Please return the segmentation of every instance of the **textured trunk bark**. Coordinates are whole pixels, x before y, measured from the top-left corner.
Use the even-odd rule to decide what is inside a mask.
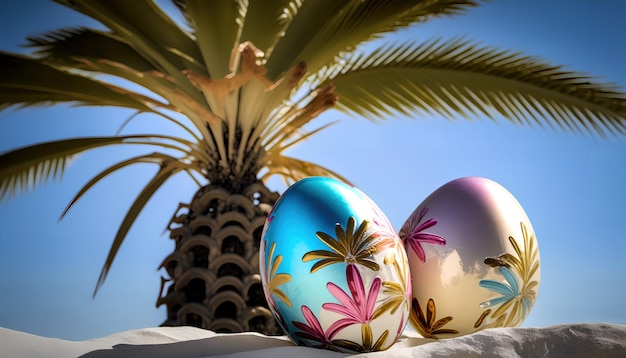
[[[170,236],[175,242],[175,251],[163,261],[161,268],[166,271],[168,277],[162,277],[161,290],[156,307],[166,304],[168,317],[162,326],[190,325],[220,332],[231,332],[254,331],[269,335],[283,334],[275,321],[265,299],[259,274],[259,246],[264,223],[279,195],[271,192],[262,182],[257,181],[238,191],[212,185],[201,188],[188,206],[181,204],[169,225]]]

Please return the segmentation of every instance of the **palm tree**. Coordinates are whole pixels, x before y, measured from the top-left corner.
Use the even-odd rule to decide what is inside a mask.
[[[0,200],[23,192],[48,179],[61,176],[69,158],[90,149],[119,145],[147,147],[147,152],[105,168],[80,189],[63,214],[107,175],[137,163],[156,163],[158,171],[137,196],[118,229],[96,285],[95,294],[102,285],[124,238],[149,199],[168,179],[183,172],[197,181],[199,189],[188,205],[180,205],[168,227],[176,248],[162,263],[165,272],[157,305],[167,305],[166,325],[193,325],[219,331],[253,330],[269,334],[280,333],[265,302],[258,272],[258,250],[264,221],[278,196],[265,186],[266,179],[276,174],[289,183],[307,176],[319,175],[343,178],[329,169],[283,154],[286,150],[328,126],[314,121],[323,111],[334,109],[374,120],[395,114],[440,115],[449,118],[481,115],[579,132],[622,135],[626,130],[626,95],[611,86],[518,53],[482,47],[465,40],[390,43],[376,40],[387,34],[437,17],[457,15],[478,4],[479,0],[412,0],[360,1],[249,0],[227,1],[173,0],[184,21],[149,0],[61,0],[57,1],[100,22],[107,30],[80,28],[58,30],[28,41],[34,51],[30,56],[0,52],[0,108],[62,103],[129,108],[137,116],[156,115],[183,129],[185,136],[157,133],[71,138],[11,150],[0,155]]]

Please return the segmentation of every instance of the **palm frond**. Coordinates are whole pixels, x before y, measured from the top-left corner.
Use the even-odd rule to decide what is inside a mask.
[[[284,131],[278,138],[274,139],[274,145],[268,144],[266,147],[269,152],[276,150],[280,152],[283,152],[297,144],[298,144],[317,134],[327,128],[338,122],[333,121],[311,131],[306,132],[299,127],[295,128],[286,127]]]
[[[307,105],[302,108],[295,106],[293,107],[289,106],[284,109],[291,109],[283,114],[275,116],[278,117],[270,123],[266,130],[261,136],[261,143],[266,150],[277,148],[281,148],[290,146],[289,142],[296,138],[307,136],[306,134],[298,135],[298,133],[302,133],[304,127],[317,117],[316,112],[326,110],[324,106],[329,107],[335,103],[334,97],[329,103],[319,97],[327,97],[327,94],[324,94],[312,99]],[[328,91],[330,96],[335,96],[332,92]],[[327,128],[328,124],[321,128]]]
[[[141,111],[152,111],[146,104],[150,99],[117,86],[82,76],[73,74],[54,68],[34,59],[19,55],[0,52],[0,94],[0,108],[15,105],[29,106],[47,104],[55,102],[71,102],[86,105],[105,105],[132,108]]]
[[[615,85],[600,82],[582,74],[566,70],[559,66],[551,66],[538,59],[508,51],[500,51],[456,39],[449,41],[433,40],[420,45],[408,44],[395,44],[382,46],[369,54],[357,54],[343,58],[344,65],[326,68],[318,73],[313,84],[322,84],[328,81],[336,83],[336,92],[340,99],[338,108],[373,119],[380,119],[398,112],[407,115],[436,113],[453,120],[457,114],[468,117],[480,114],[492,117],[499,115],[517,123],[545,125],[582,133],[596,133],[601,135],[626,133],[626,97]]]
[[[160,72],[172,77],[185,92],[192,93],[195,89],[181,72],[190,63],[183,57],[190,57],[196,63],[201,63],[198,47],[192,38],[185,32],[151,0],[139,0],[130,2],[122,0],[54,0],[95,19],[121,37]],[[186,56],[182,56],[178,54],[183,52]]]
[[[264,52],[264,57],[269,57],[275,45],[279,40],[293,17],[294,12],[302,1],[282,0],[267,1],[263,0],[249,0],[245,15],[240,42],[248,41]]]
[[[387,0],[383,1],[367,1],[327,2],[313,1],[305,2],[294,17],[284,36],[278,43],[268,62],[269,77],[274,77],[300,61],[304,61],[313,73],[331,61],[342,52],[354,50],[357,45],[376,38],[385,33],[394,31],[434,16],[453,15],[477,4],[477,1],[467,0],[442,0],[417,2],[412,0]]]
[[[241,17],[242,6],[241,1],[214,1],[192,0],[176,0],[175,2],[184,14],[194,31],[196,41],[207,69],[209,77],[216,79],[224,77],[231,72],[230,66],[231,52],[239,43],[239,37],[241,33]]]
[[[61,177],[67,163],[74,155],[89,149],[114,144],[119,144],[124,141],[124,137],[99,137],[97,138],[81,138],[38,144],[14,150],[0,155],[0,200],[20,192],[24,192],[49,179]]]
[[[119,36],[109,32],[84,28],[69,28],[50,32],[36,37],[29,37],[27,46],[35,49],[34,54],[48,62],[66,66],[89,70],[79,58],[98,60],[105,60],[121,63],[137,71],[144,72],[158,70],[155,66],[134,50],[132,46],[122,40]]]
[[[121,37],[113,33],[83,28],[79,29],[66,29],[48,33],[42,36],[29,38],[29,46],[36,48],[36,54],[39,61],[60,68],[67,67],[115,76],[131,81],[166,99],[174,105],[175,101],[169,94],[176,91],[180,92],[185,89],[179,86],[175,78],[165,73],[161,72],[159,68],[145,58]],[[187,56],[177,49],[176,53],[181,56],[185,64],[184,68],[200,73],[206,73],[204,66],[195,59]],[[185,95],[200,103],[204,101],[203,97],[194,87],[193,90],[185,92]]]
[[[301,179],[312,176],[323,176],[336,178],[350,184],[348,180],[339,174],[327,168],[321,166],[314,163],[286,156],[285,156],[278,152],[276,152],[271,155],[264,158],[265,164],[266,172],[261,175],[261,180],[265,181],[274,175],[280,176],[288,186]]]
[[[110,249],[98,279],[93,295],[95,297],[97,292],[104,282],[117,253],[132,225],[141,211],[149,200],[154,194],[164,183],[168,179],[179,172],[186,169],[183,163],[174,158],[164,157],[160,162],[160,168],[156,175],[152,178],[142,190],[137,197],[126,214],[117,232]]]
[[[118,144],[131,144],[149,146],[155,146],[180,152],[202,163],[206,164],[210,158],[203,149],[198,149],[194,144],[183,139],[168,136],[154,135],[130,135],[126,136],[96,137],[77,138],[55,141],[32,145],[7,152],[0,155],[0,200],[31,189],[49,179],[61,177],[68,161],[75,155],[91,149]]]
[[[275,78],[298,61],[307,61],[308,59],[301,56],[301,53],[314,38],[326,22],[339,12],[344,4],[339,1],[323,2],[325,1],[305,1],[292,11],[292,17],[287,30],[276,45],[270,57],[267,61],[268,75],[271,78]]]
[[[194,31],[197,43],[207,68],[208,76],[203,76],[192,71],[184,72],[202,93],[210,110],[209,124],[213,146],[219,154],[221,166],[228,167],[228,162],[233,159],[235,151],[233,147],[235,140],[235,135],[238,130],[236,121],[239,104],[239,95],[237,90],[244,84],[236,84],[237,80],[227,75],[235,73],[242,48],[239,45],[241,33],[246,12],[246,1],[233,1],[211,2],[196,0],[177,0],[175,2],[188,20],[190,26]],[[222,133],[228,133],[228,138],[224,138]]]
[[[70,201],[58,219],[62,220],[73,206],[78,202],[78,200],[94,186],[111,173],[115,172],[127,166],[140,163],[148,163],[161,164],[167,159],[173,159],[173,157],[167,156],[161,153],[150,153],[152,154],[138,156],[116,163],[102,171],[87,182]]]
[[[204,96],[194,88],[190,96],[165,76],[155,71],[140,72],[123,64],[101,59],[92,61],[85,58],[74,58],[83,65],[77,67],[101,73],[105,73],[129,80],[153,92],[156,96],[149,96],[79,74],[69,73],[42,62],[38,59],[0,52],[0,108],[14,105],[23,106],[47,105],[62,102],[74,103],[80,105],[109,105],[136,109],[142,112],[155,112],[152,108],[170,109],[185,113],[204,138],[210,137],[206,122],[214,116],[204,105]],[[169,119],[163,112],[158,114]],[[162,102],[163,98],[168,102]]]
[[[240,146],[238,154],[238,158],[243,159],[244,151],[264,146],[269,142],[267,139],[275,129],[280,130],[283,122],[286,121],[285,116],[293,118],[289,113],[290,109],[295,106],[287,103],[292,92],[297,86],[306,71],[306,67],[302,63],[288,71],[285,76],[269,89],[265,87],[261,82],[255,81],[242,88],[240,92],[240,101],[238,121],[241,129],[241,141],[244,145]]]
[[[447,16],[454,16],[462,14],[471,8],[478,6],[481,2],[485,2],[488,0],[434,0],[430,1],[419,1],[410,9],[396,18],[394,22],[380,30],[380,33],[387,33],[395,31],[418,23],[422,23],[436,17]]]

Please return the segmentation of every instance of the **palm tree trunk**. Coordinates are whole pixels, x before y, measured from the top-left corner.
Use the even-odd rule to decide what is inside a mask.
[[[231,332],[254,331],[269,335],[283,334],[280,327],[276,324],[264,296],[259,273],[259,246],[264,223],[279,195],[271,192],[261,181],[255,181],[241,190],[229,190],[221,186],[209,185],[200,189],[189,205],[181,204],[169,226],[170,236],[175,242],[175,251],[165,259],[161,266],[167,272],[168,278],[162,277],[161,288],[156,307],[166,304],[167,309],[167,320],[161,325],[166,326],[189,325],[221,332]],[[165,296],[163,291],[169,283]]]

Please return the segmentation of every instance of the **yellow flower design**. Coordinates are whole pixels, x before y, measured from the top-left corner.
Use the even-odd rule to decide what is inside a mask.
[[[426,338],[439,339],[438,335],[445,334],[457,334],[460,332],[456,329],[442,328],[454,319],[452,316],[447,316],[437,320],[436,313],[436,308],[434,300],[432,298],[427,301],[426,312],[423,312],[421,307],[417,298],[413,298],[412,307],[410,314],[409,319],[412,324],[423,337]]]
[[[302,261],[305,262],[316,260],[321,260],[314,264],[310,271],[312,273],[331,264],[344,262],[348,264],[361,264],[375,271],[380,269],[379,264],[370,258],[372,255],[394,244],[394,238],[383,236],[377,233],[368,233],[370,224],[369,220],[364,220],[355,231],[356,221],[353,217],[349,217],[346,229],[345,231],[340,224],[336,224],[335,231],[336,239],[329,235],[323,232],[317,232],[316,236],[329,247],[333,251],[325,250],[316,250],[308,252],[302,257]]]
[[[490,316],[496,320],[497,326],[518,326],[527,315],[535,301],[539,282],[532,279],[539,269],[539,253],[534,235],[529,235],[526,225],[521,221],[521,226],[524,248],[520,247],[512,236],[509,236],[509,241],[513,247],[516,255],[505,253],[495,258],[485,258],[485,264],[499,269],[500,273],[504,276],[506,283],[490,280],[480,280],[479,285],[501,295],[481,303],[481,307],[491,307],[499,305]],[[487,315],[483,313],[477,322],[478,326]]]
[[[282,300],[291,308],[291,302],[285,293],[280,289],[278,287],[286,283],[291,281],[291,275],[283,273],[277,274],[278,269],[283,259],[283,255],[278,255],[274,258],[274,253],[276,245],[275,242],[270,246],[269,255],[266,256],[266,267],[268,267],[268,261],[271,260],[271,264],[269,266],[269,270],[265,270],[265,281],[267,282],[265,294],[269,304],[275,307],[275,303],[272,294],[278,297]]]
[[[355,342],[343,339],[333,340],[333,344],[338,347],[356,352],[376,352],[385,350],[387,347],[384,345],[389,335],[389,330],[385,330],[381,335],[374,343],[373,336],[371,328],[369,324],[362,324],[361,329],[362,345]]]
[[[391,310],[391,314],[394,314],[404,303],[407,311],[410,309],[411,301],[410,273],[408,269],[408,264],[401,264],[400,259],[401,261],[404,248],[402,245],[396,245],[396,252],[389,252],[384,259],[384,263],[387,265],[393,265],[396,271],[398,279],[397,281],[383,281],[382,285],[384,289],[383,293],[388,295],[382,303],[377,309],[381,313]]]

